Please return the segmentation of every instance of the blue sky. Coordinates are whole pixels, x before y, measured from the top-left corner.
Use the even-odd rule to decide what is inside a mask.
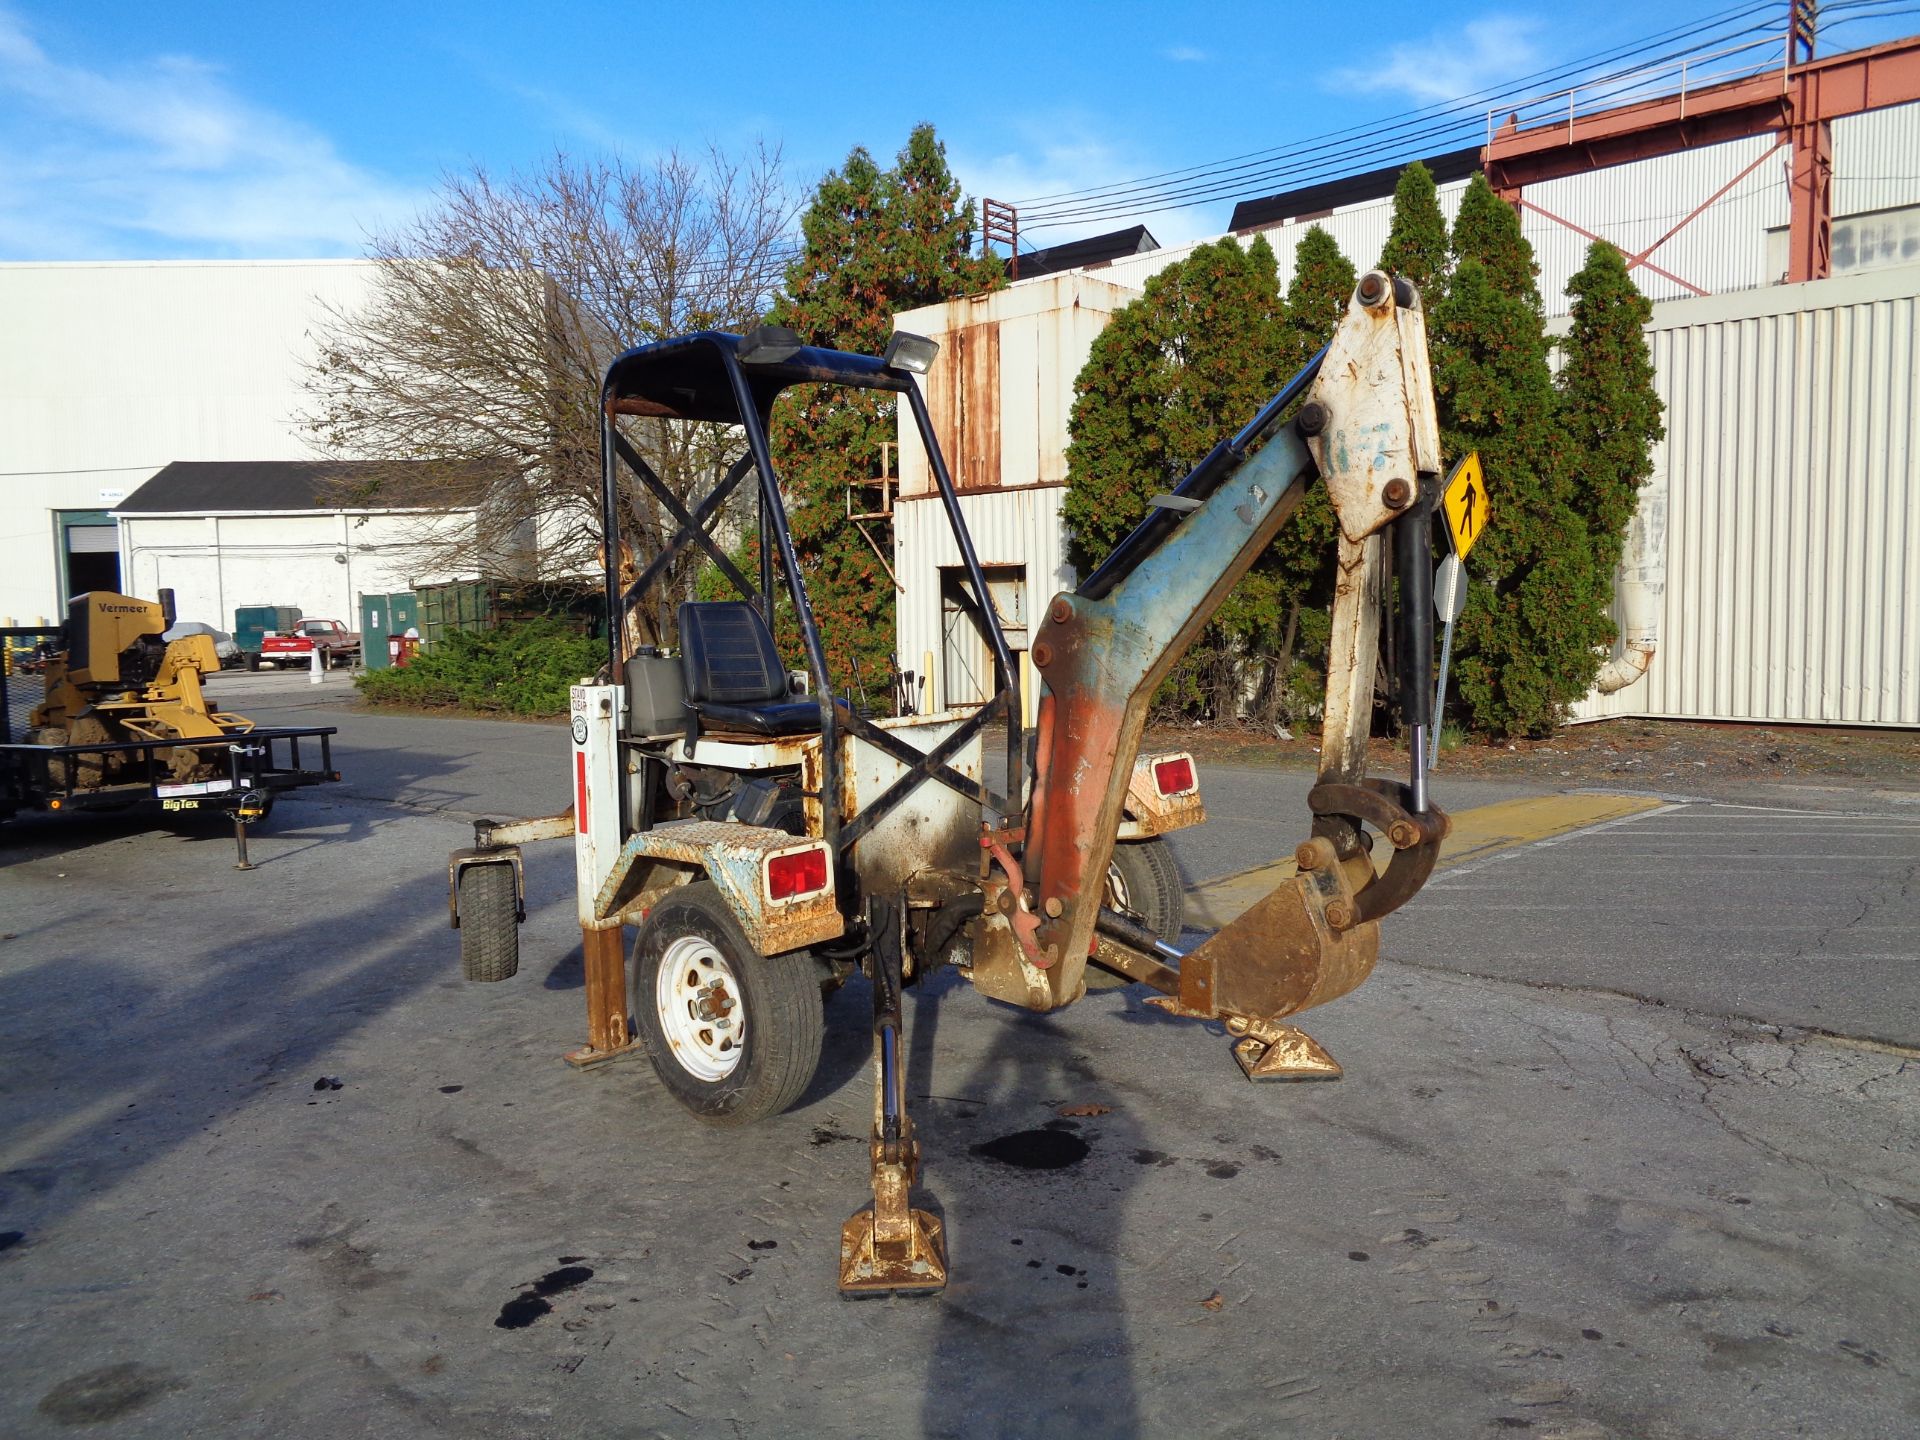
[[[368,232],[406,220],[446,172],[527,167],[554,150],[647,159],[668,149],[777,143],[798,192],[860,144],[887,160],[917,120],[934,121],[970,194],[1014,199],[1129,180],[1359,126],[1737,7],[1730,1],[1439,7],[1389,0],[1369,6],[1118,3],[1101,6],[745,3],[684,4],[370,3],[342,0],[323,6],[164,0],[0,0],[0,259],[347,256],[360,252]],[[1232,205],[1224,201],[1142,217],[1166,244],[1221,231]],[[1841,49],[1920,28],[1907,13],[1857,19],[1824,48]],[[1127,222],[1095,219],[1033,237],[1042,243]]]

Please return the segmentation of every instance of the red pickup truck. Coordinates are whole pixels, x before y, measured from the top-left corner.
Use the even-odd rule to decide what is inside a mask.
[[[266,635],[261,642],[260,660],[262,664],[308,667],[316,649],[321,655],[323,668],[353,665],[360,659],[362,644],[361,633],[348,630],[343,622],[333,619],[303,618],[288,635]]]

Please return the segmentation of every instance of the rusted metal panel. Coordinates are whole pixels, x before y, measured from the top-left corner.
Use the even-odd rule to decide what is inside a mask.
[[[1040,278],[986,295],[963,298],[896,314],[895,328],[935,339],[943,346],[924,384],[939,439],[960,488],[1011,487],[1065,481],[1066,425],[1075,381],[1109,315],[1138,292],[1079,272]],[[931,494],[935,488],[910,414],[902,406],[899,427],[899,476],[902,497]],[[988,460],[979,442],[955,432],[955,416],[991,416],[992,452],[991,479],[976,478],[975,470]]]
[[[957,337],[956,354],[961,390],[961,429],[958,448],[960,467],[955,477],[960,489],[994,488],[1002,483],[1000,382],[1001,328],[998,322],[971,327]]]
[[[933,711],[950,708],[957,702],[946,692],[943,663],[945,636],[942,620],[941,571],[963,563],[941,505],[923,498],[896,505],[894,528],[896,569],[903,589],[895,598],[900,669],[923,675],[929,653],[935,659],[921,707]],[[1051,487],[1007,492],[977,492],[960,495],[960,502],[980,563],[987,569],[1022,566],[1028,611],[1040,614],[1051,597],[1072,586],[1075,578],[1066,557],[1061,505],[1065,490]],[[1032,687],[1023,685],[1031,718]]]
[[[1913,483],[1920,448],[1920,266],[1656,306],[1648,334],[1667,425],[1641,505],[1663,510],[1666,523],[1652,557],[1664,574],[1659,651],[1646,678],[1609,696],[1590,696],[1572,708],[1576,720],[1635,714],[1693,719],[1920,726],[1920,615],[1910,598],[1920,591],[1920,497]]]
[[[862,884],[871,894],[899,894],[915,874],[934,869],[970,869],[976,860],[980,805],[939,782],[928,780],[903,800],[855,847]],[[842,817],[849,822],[905,772],[907,767],[851,734],[844,737],[844,757],[841,769],[847,788]],[[923,753],[932,751],[958,728],[967,715],[950,711],[939,715],[878,720],[877,725]],[[984,776],[983,741],[979,735],[948,763],[951,768],[973,781]]]
[[[759,954],[780,954],[841,936],[845,926],[837,908],[830,856],[825,890],[781,901],[771,898],[766,878],[768,862],[776,857],[809,849],[825,849],[823,841],[798,838],[783,831],[730,822],[684,821],[631,835],[592,902],[598,918],[638,917],[638,913],[671,886],[702,870],[726,900],[748,941]]]
[[[927,399],[935,433],[958,489],[967,490],[995,489],[1001,481],[1000,374],[1000,323],[988,320],[966,326],[943,337],[942,351],[928,377]]]

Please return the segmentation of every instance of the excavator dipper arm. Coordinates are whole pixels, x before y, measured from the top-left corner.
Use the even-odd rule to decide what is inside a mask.
[[[975,984],[998,997],[1044,1011],[1079,998],[1090,954],[1169,993],[1176,1013],[1226,1020],[1244,1039],[1239,1055],[1305,1056],[1297,1073],[1339,1073],[1310,1040],[1276,1024],[1280,1017],[1345,993],[1365,978],[1378,952],[1378,919],[1416,892],[1429,873],[1448,821],[1427,802],[1419,738],[1408,783],[1366,779],[1363,771],[1390,537],[1399,581],[1403,702],[1417,737],[1430,724],[1431,570],[1429,506],[1441,462],[1422,312],[1413,286],[1373,271],[1361,279],[1332,342],[1244,430],[1215,449],[1077,591],[1056,597],[1032,646],[1032,662],[1047,684],[1038,712],[1037,762],[1019,880],[993,897],[999,916],[1031,915],[1040,922],[975,959]],[[1319,782],[1311,796],[1312,834],[1296,851],[1299,875],[1187,955],[1154,946],[1100,904],[1132,765],[1155,689],[1288,519],[1315,478],[1325,483],[1339,523],[1338,571]],[[1393,861],[1376,877],[1367,825],[1393,845]],[[1304,397],[1297,416],[1283,426],[1282,414]]]

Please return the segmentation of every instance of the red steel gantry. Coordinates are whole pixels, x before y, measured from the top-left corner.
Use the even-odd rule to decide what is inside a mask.
[[[1554,179],[1756,135],[1775,135],[1775,146],[1732,178],[1641,253],[1628,256],[1629,268],[1641,265],[1701,296],[1708,292],[1650,262],[1651,254],[1781,147],[1792,147],[1789,283],[1825,278],[1831,270],[1830,243],[1833,120],[1920,99],[1920,35],[1817,59],[1811,56],[1812,29],[1802,29],[1796,4],[1796,25],[1788,47],[1793,60],[1767,73],[1584,115],[1523,129],[1512,119],[1491,134],[1482,155],[1485,174],[1501,197],[1592,239],[1602,239],[1524,198],[1524,188]]]

